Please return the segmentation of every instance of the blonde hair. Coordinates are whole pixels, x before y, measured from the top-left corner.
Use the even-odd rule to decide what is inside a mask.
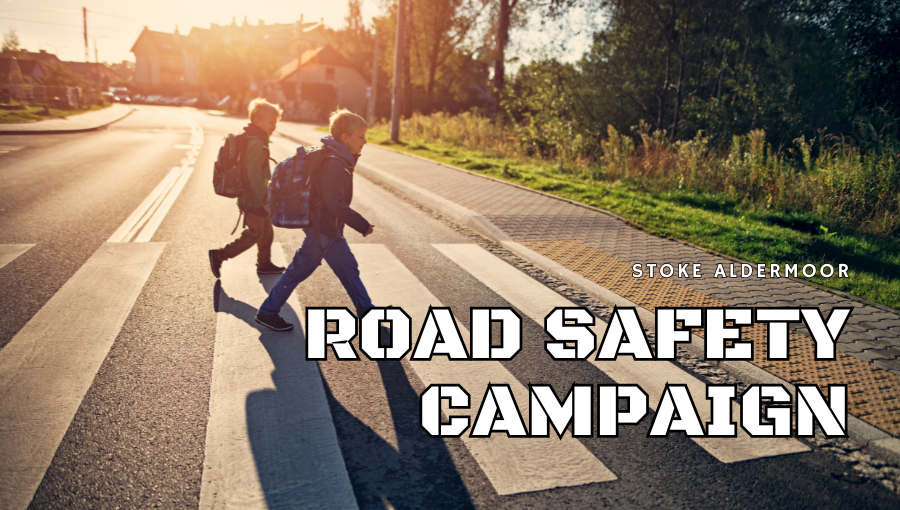
[[[360,116],[346,109],[338,109],[331,114],[329,118],[330,129],[331,137],[340,142],[340,135],[345,134],[351,134],[361,129],[368,127],[366,121]]]
[[[252,122],[262,116],[268,116],[272,115],[276,117],[276,121],[281,119],[283,111],[277,104],[270,103],[263,98],[257,98],[250,102],[248,109],[249,118]]]

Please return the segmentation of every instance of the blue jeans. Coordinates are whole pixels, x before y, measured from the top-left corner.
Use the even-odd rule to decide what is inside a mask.
[[[296,287],[316,270],[324,258],[339,279],[351,299],[359,317],[371,308],[372,304],[365,288],[359,276],[358,263],[353,255],[345,238],[334,239],[323,234],[318,234],[311,228],[304,228],[306,236],[302,245],[296,252],[290,264],[281,276],[260,308],[259,313],[269,315],[278,313]]]

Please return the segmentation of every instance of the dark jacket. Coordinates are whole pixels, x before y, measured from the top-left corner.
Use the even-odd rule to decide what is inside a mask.
[[[326,157],[320,166],[314,172],[310,195],[310,202],[312,227],[321,233],[333,238],[343,238],[343,229],[345,224],[362,234],[368,231],[370,224],[362,215],[350,208],[353,195],[353,180],[354,166],[349,164],[345,159]]]
[[[244,194],[238,198],[238,207],[246,213],[264,216],[268,216],[265,207],[267,199],[267,190],[271,174],[269,163],[269,135],[256,125],[250,124],[244,128],[245,138],[245,144],[242,158],[243,170],[246,177]]]

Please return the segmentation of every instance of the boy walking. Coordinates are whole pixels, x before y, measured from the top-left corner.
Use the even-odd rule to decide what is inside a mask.
[[[210,267],[214,276],[219,279],[222,263],[226,260],[236,257],[256,244],[258,250],[257,267],[257,274],[281,274],[285,268],[274,265],[271,261],[271,248],[274,236],[273,226],[269,220],[266,208],[267,189],[271,174],[269,163],[269,138],[274,132],[282,114],[281,108],[258,97],[249,104],[250,124],[244,128],[245,143],[241,158],[242,170],[247,188],[242,196],[238,198],[238,206],[244,215],[244,228],[239,237],[221,249],[209,250]]]
[[[344,225],[349,226],[366,237],[373,232],[374,226],[357,212],[350,208],[353,192],[353,172],[361,151],[366,142],[367,124],[363,118],[343,108],[333,113],[330,118],[330,135],[323,138],[324,150],[328,151],[319,168],[313,168],[310,195],[311,227],[304,228],[305,238],[303,244],[296,252],[290,264],[258,311],[256,322],[272,330],[281,331],[291,330],[294,326],[286,321],[278,314],[281,308],[298,285],[312,274],[324,258],[337,276],[350,297],[359,318],[373,306],[359,275],[358,265],[343,235]]]

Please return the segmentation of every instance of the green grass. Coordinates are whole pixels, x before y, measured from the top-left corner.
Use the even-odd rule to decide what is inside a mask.
[[[846,264],[850,267],[849,278],[810,278],[812,282],[894,308],[900,308],[900,239],[867,235],[850,230],[829,229],[811,216],[794,213],[746,211],[723,195],[677,190],[658,192],[645,191],[623,179],[612,183],[597,181],[527,158],[502,158],[445,144],[419,140],[396,144],[391,142],[389,133],[383,125],[375,125],[367,134],[369,142],[521,185],[614,212],[643,227],[650,234],[689,242],[704,248],[753,263]]]
[[[106,108],[111,105],[108,104],[104,106],[92,105],[90,108],[82,110],[62,110],[51,108],[49,110],[49,115],[45,114],[42,106],[30,106],[23,110],[0,110],[0,123],[24,123],[50,119],[55,118],[63,118],[73,115]]]

